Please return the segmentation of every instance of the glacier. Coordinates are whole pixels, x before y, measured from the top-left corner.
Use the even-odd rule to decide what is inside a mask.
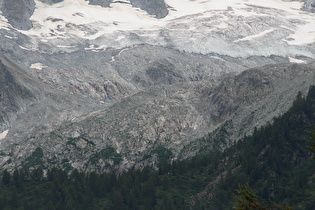
[[[198,0],[194,1],[186,0],[165,0],[169,10],[168,15],[159,19],[138,8],[133,7],[129,1],[112,1],[107,8],[92,4],[84,0],[66,0],[51,4],[44,3],[40,0],[35,0],[36,6],[34,14],[30,17],[33,27],[28,30],[18,30],[32,40],[22,47],[32,50],[39,50],[39,46],[44,43],[50,47],[52,52],[73,52],[81,49],[99,51],[111,48],[120,49],[141,44],[168,47],[188,52],[207,54],[211,53],[235,57],[266,56],[275,55],[285,57],[305,56],[313,59],[315,52],[314,48],[315,36],[315,14],[303,9],[312,3],[308,2],[268,0],[264,1],[245,0],[214,0],[208,1]],[[12,27],[1,16],[1,28],[8,28]]]

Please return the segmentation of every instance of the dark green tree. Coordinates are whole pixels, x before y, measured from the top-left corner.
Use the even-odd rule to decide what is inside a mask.
[[[2,177],[2,184],[6,185],[10,183],[11,178],[11,174],[5,169],[3,172]]]
[[[5,209],[5,208],[7,204],[7,198],[6,194],[1,194],[0,197],[0,209]]]
[[[12,177],[13,184],[14,184],[16,188],[19,188],[23,187],[23,182],[22,175],[21,175],[19,170],[17,169],[15,170],[14,171]]]
[[[311,139],[310,147],[311,153],[312,151],[315,155],[315,131],[314,129],[311,133],[310,141]],[[314,156],[313,158],[315,158]]]
[[[19,205],[19,202],[17,194],[17,190],[15,189],[14,189],[9,200],[9,204],[13,209],[17,209]]]
[[[236,189],[238,195],[234,195],[234,199],[238,202],[238,205],[234,207],[234,209],[239,210],[254,210],[252,209],[259,210],[292,210],[292,208],[288,206],[283,206],[272,201],[264,199],[260,197],[253,193],[252,189],[247,185],[240,185],[238,189]]]
[[[43,169],[40,167],[33,169],[31,173],[31,176],[32,180],[37,181],[41,181],[43,177]]]

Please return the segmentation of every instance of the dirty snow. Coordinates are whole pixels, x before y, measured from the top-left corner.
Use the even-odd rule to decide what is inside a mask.
[[[292,57],[288,57],[290,62],[293,63],[306,63],[306,61],[298,59]]]
[[[270,32],[274,31],[274,29],[270,29],[265,31],[264,31],[258,34],[253,35],[242,38],[234,41],[234,42],[247,41],[254,40],[254,41],[258,39],[262,38],[269,33],[272,33]]]
[[[44,68],[45,68],[49,67],[44,65],[45,64],[39,63],[33,63],[35,64],[31,64],[30,68],[36,69],[40,70]]]
[[[6,130],[1,133],[0,134],[0,140],[4,139],[7,135],[9,131],[10,130]]]

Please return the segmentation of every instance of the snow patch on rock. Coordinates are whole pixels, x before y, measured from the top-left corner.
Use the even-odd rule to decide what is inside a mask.
[[[1,133],[0,134],[0,140],[3,140],[7,135],[9,131],[10,130],[6,130]]]
[[[39,63],[33,63],[35,64],[31,64],[30,68],[35,69],[41,70],[41,69],[49,67],[44,65],[45,64]]]
[[[298,59],[292,57],[288,57],[290,62],[293,63],[306,63],[306,61]]]
[[[262,38],[265,37],[265,36],[273,31],[274,31],[274,29],[271,29],[264,31],[258,34],[253,35],[242,38],[234,41],[234,42],[247,41],[257,41],[257,40]]]

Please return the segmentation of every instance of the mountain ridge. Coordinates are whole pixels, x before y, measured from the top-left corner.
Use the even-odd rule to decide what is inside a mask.
[[[211,148],[216,147],[226,148],[245,135],[249,135],[254,129],[272,121],[273,117],[277,116],[287,110],[299,91],[305,92],[315,80],[314,62],[310,64],[292,64],[272,65],[248,70],[236,75],[226,75],[221,79],[207,81],[185,82],[152,87],[125,98],[108,107],[96,106],[87,116],[84,110],[78,110],[79,115],[62,123],[47,130],[37,131],[19,143],[19,149],[13,144],[6,148],[2,158],[14,164],[14,167],[21,167],[26,158],[37,148],[41,148],[43,152],[43,160],[45,167],[56,164],[61,164],[64,159],[68,160],[67,167],[80,169],[105,171],[112,170],[124,170],[128,168],[140,167],[147,164],[157,164],[153,151],[159,145],[172,152],[172,157],[176,159],[180,157],[190,157],[207,147]],[[223,142],[214,143],[214,139],[199,145],[198,139],[213,131],[221,126],[226,126],[225,122],[229,122],[226,135]],[[113,163],[111,157],[93,156],[107,148],[114,148],[114,154],[121,156],[120,162]],[[33,149],[24,149],[29,143],[33,145]],[[60,102],[56,101],[51,106],[60,106]],[[19,157],[5,155],[10,153],[19,155]],[[65,103],[63,106],[68,107]]]

